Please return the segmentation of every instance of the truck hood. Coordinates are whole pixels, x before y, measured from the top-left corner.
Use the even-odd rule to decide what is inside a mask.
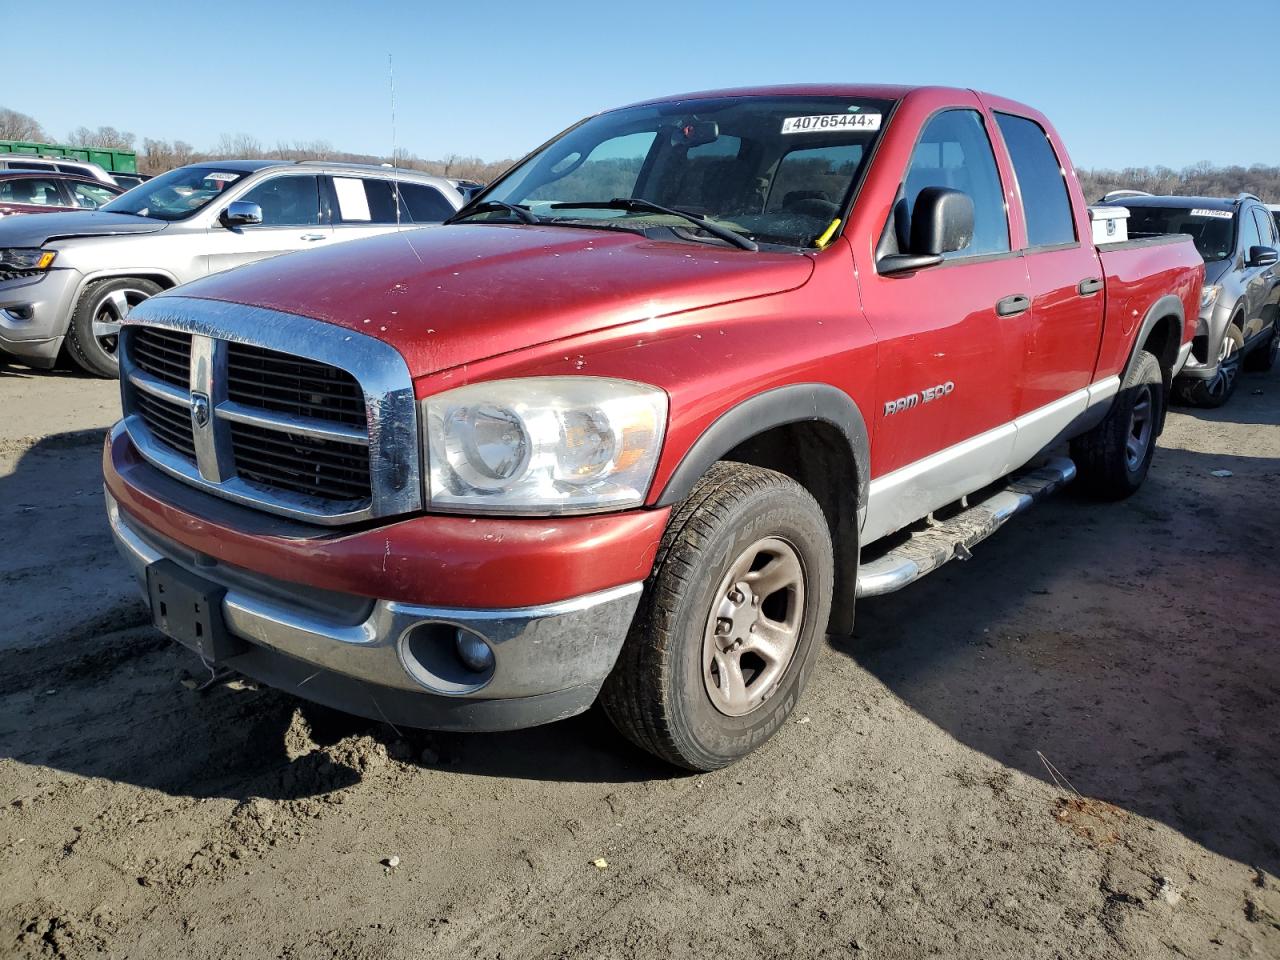
[[[0,247],[39,247],[50,241],[79,237],[142,234],[157,232],[168,226],[166,222],[136,216],[95,211],[53,213],[37,216],[23,216],[0,219]]]
[[[183,286],[180,295],[260,306],[329,322],[388,342],[404,356],[414,378],[525,347],[630,322],[793,289],[807,282],[814,267],[810,257],[796,253],[754,252],[686,242],[654,240],[631,232],[528,225],[462,224],[441,228],[401,232],[262,262]]]

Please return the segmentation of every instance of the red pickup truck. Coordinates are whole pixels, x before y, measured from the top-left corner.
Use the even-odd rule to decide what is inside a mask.
[[[1008,518],[1073,477],[1103,499],[1127,496],[1144,482],[1172,380],[1190,350],[1204,265],[1187,237],[1094,245],[1088,209],[1062,143],[1043,115],[1016,102],[964,89],[823,85],[710,92],[650,101],[588,118],[527,157],[437,231],[408,231],[250,266],[152,297],[127,317],[121,351],[124,414],[103,452],[108,513],[122,552],[145,585],[157,626],[206,658],[305,697],[394,724],[460,730],[510,729],[574,715],[599,700],[622,734],[672,763],[703,771],[733,762],[773,734],[795,707],[825,634],[851,631],[856,598],[894,591],[971,548]]]

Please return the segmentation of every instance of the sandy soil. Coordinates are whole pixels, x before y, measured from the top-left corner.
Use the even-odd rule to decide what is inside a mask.
[[[1250,376],[1226,411],[1173,414],[1147,486],[1127,503],[1100,507],[1067,493],[1019,520],[960,562],[902,593],[862,604],[855,637],[831,640],[795,720],[769,746],[736,767],[708,776],[676,775],[621,743],[598,711],[540,730],[477,737],[393,731],[236,681],[203,689],[200,662],[153,631],[107,537],[98,478],[99,437],[116,412],[115,384],[0,366],[0,811],[0,957],[380,958],[957,957],[1280,957],[1280,584],[1280,376]]]

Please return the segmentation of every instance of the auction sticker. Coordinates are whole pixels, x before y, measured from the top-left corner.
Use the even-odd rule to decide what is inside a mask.
[[[878,131],[881,125],[881,113],[845,113],[843,114],[815,115],[785,118],[781,128],[781,134],[790,134],[846,130],[855,131]]]
[[[1210,209],[1195,208],[1190,211],[1190,216],[1224,219],[1230,219],[1233,215],[1231,211]]]
[[[240,179],[241,174],[228,172],[214,171],[205,175],[204,179],[209,181],[229,183]]]

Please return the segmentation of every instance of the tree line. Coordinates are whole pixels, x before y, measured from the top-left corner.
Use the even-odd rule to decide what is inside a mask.
[[[510,166],[513,160],[488,161],[475,157],[452,154],[433,160],[398,151],[396,156],[342,152],[324,140],[281,142],[268,146],[252,136],[223,134],[210,150],[199,151],[185,141],[143,138],[139,147],[135,134],[104,125],[94,129],[82,126],[69,132],[66,142],[79,146],[136,150],[140,172],[154,175],[187,163],[228,158],[309,160],[322,159],[369,163],[390,163],[432,174],[487,183]],[[1161,165],[1118,169],[1081,169],[1077,171],[1087,199],[1093,202],[1114,189],[1136,189],[1155,194],[1232,197],[1242,192],[1254,193],[1267,202],[1280,202],[1280,165],[1218,166],[1203,162],[1179,169]],[[52,141],[35,118],[17,111],[0,107],[0,139],[48,142]]]

